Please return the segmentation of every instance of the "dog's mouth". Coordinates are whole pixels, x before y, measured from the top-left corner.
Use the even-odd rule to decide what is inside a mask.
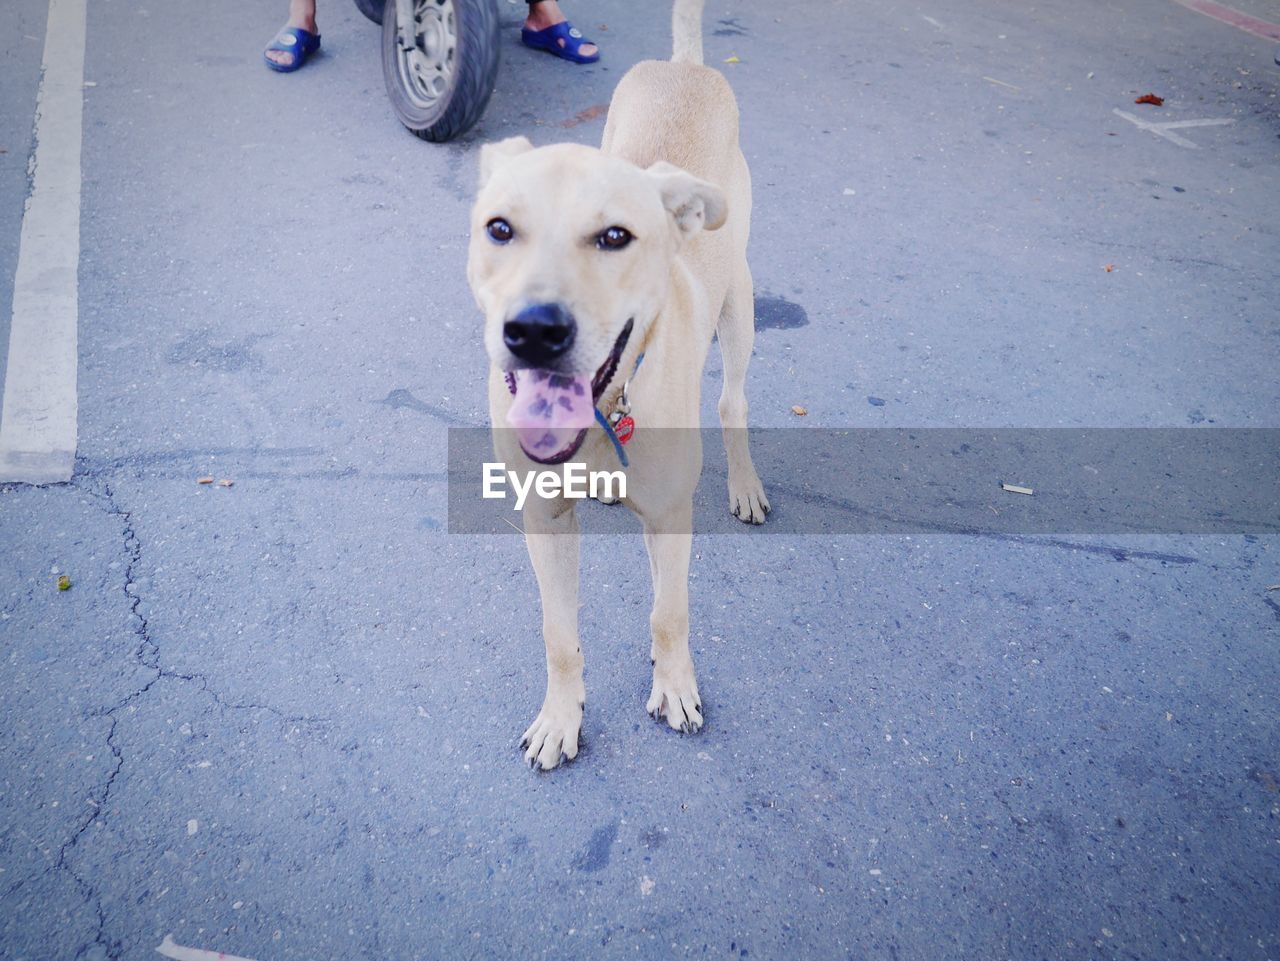
[[[506,372],[507,387],[515,397],[506,422],[516,430],[522,450],[532,461],[552,465],[562,463],[574,455],[584,442],[588,430],[596,420],[596,404],[615,375],[633,328],[633,320],[628,320],[605,360],[591,377],[586,374],[567,374],[545,369],[523,369]]]

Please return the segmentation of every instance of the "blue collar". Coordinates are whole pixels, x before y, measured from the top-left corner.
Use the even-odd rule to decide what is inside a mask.
[[[609,422],[607,417],[601,413],[599,409],[595,407],[594,411],[596,420],[601,427],[606,433],[613,445],[616,453],[621,464],[624,468],[629,466],[629,461],[624,448],[617,435],[613,427]]]

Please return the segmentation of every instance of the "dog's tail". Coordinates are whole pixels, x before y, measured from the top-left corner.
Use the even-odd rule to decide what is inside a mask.
[[[703,63],[702,32],[702,15],[704,0],[674,0],[672,20],[673,46],[672,62]]]

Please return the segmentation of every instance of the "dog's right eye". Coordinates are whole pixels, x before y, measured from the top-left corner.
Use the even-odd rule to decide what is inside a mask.
[[[486,231],[491,240],[500,245],[510,242],[514,236],[514,231],[510,224],[505,220],[501,218],[495,218],[486,223]]]

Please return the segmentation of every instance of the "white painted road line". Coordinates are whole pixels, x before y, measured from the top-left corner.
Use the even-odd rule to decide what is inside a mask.
[[[30,163],[34,180],[23,218],[13,292],[10,340],[0,419],[0,481],[51,483],[68,481],[73,473],[77,431],[77,345],[83,79],[87,0],[50,0],[35,123],[35,152]]]
[[[1192,119],[1167,122],[1149,122],[1118,108],[1113,108],[1113,113],[1131,122],[1140,129],[1148,131],[1169,140],[1177,145],[1190,149],[1197,149],[1196,143],[1171,131],[1178,129],[1198,127],[1228,125],[1235,122],[1235,118]]]

